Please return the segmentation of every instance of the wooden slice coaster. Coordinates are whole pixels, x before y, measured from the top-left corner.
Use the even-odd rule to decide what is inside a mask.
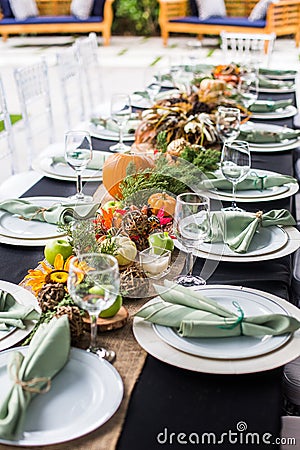
[[[98,329],[97,327],[98,332],[102,332],[107,331],[118,329],[124,326],[127,322],[129,315],[128,310],[123,306],[122,306],[116,315],[112,317],[108,318],[98,318],[97,321]],[[89,330],[90,324],[90,320],[88,314],[87,314],[83,317],[84,325],[85,329]]]

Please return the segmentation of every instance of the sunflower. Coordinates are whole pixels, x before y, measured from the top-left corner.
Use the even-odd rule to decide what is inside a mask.
[[[44,261],[39,262],[41,269],[30,269],[25,277],[29,281],[26,281],[26,285],[31,287],[34,293],[37,294],[43,286],[47,283],[59,283],[66,284],[68,277],[68,273],[71,259],[74,257],[70,256],[65,262],[62,254],[57,254],[54,261],[53,267],[49,267]]]

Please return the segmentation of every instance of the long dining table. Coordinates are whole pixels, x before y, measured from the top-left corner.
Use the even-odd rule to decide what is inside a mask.
[[[186,435],[212,433],[219,439],[220,448],[243,448],[242,444],[234,441],[239,425],[243,423],[244,429],[262,436],[269,432],[269,441],[249,444],[249,448],[261,449],[272,443],[272,448],[280,449],[274,440],[280,436],[281,418],[283,411],[283,402],[282,381],[283,367],[277,367],[271,370],[238,375],[232,374],[223,375],[197,372],[173,366],[148,355],[139,377],[132,392],[122,429],[117,445],[118,450],[152,450],[156,448],[195,448],[193,442],[185,442]],[[221,262],[207,281],[208,285],[226,285],[243,286],[268,292],[289,301],[290,295],[293,254],[277,259],[247,263]],[[12,246],[0,243],[0,267],[1,279],[16,284],[20,283],[30,268],[34,268],[43,258],[43,247]],[[293,151],[274,153],[267,151],[252,154],[252,167],[293,175]],[[74,192],[74,182],[59,180],[43,177],[22,196],[57,196],[66,197]],[[293,211],[293,198],[286,198],[269,202],[243,203],[245,210],[252,211],[285,208]],[[55,445],[56,449],[73,449],[77,448],[90,450],[90,445],[81,440],[80,446],[76,446],[76,441]],[[93,147],[94,151],[106,151],[112,142],[93,138]],[[84,193],[93,194],[99,186],[95,181],[84,184]],[[194,266],[194,273],[199,274],[202,269],[204,260],[198,257]],[[209,448],[210,444],[205,444],[202,448]],[[227,437],[221,436],[227,432]]]

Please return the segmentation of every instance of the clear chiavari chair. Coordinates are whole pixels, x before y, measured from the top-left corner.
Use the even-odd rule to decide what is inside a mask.
[[[65,107],[65,116],[67,127],[69,130],[75,127],[85,119],[84,96],[82,86],[82,71],[76,51],[76,47],[73,45],[56,54],[58,74],[61,87],[64,109]]]
[[[94,33],[90,33],[88,37],[82,37],[75,40],[75,47],[79,62],[81,66],[85,89],[86,93],[85,98],[85,104],[88,118],[100,108],[100,104],[103,100],[102,72],[98,57],[98,48],[97,35]]]
[[[265,67],[269,66],[270,61],[273,50],[276,37],[275,33],[265,34],[237,33],[233,33],[224,31],[220,33],[221,41],[221,47],[226,63],[232,62],[249,65],[257,66],[262,65]]]
[[[0,181],[0,199],[4,199],[10,197],[17,197],[27,190],[30,186],[40,178],[40,175],[33,171],[28,171],[24,161],[18,161],[18,155],[16,150],[15,141],[13,134],[13,129],[9,112],[7,107],[7,103],[2,80],[0,77]],[[20,154],[19,159],[22,159]]]

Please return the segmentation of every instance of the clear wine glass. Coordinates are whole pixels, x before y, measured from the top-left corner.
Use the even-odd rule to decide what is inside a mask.
[[[119,141],[117,144],[110,146],[110,151],[120,152],[124,152],[130,150],[130,146],[124,145],[123,138],[124,132],[129,119],[130,119],[132,111],[130,96],[122,93],[118,94],[112,94],[111,103],[111,117],[116,123],[119,129]]]
[[[178,240],[184,247],[186,251],[186,256],[184,269],[184,273],[176,278],[176,282],[181,285],[186,286],[202,285],[207,284],[205,280],[199,276],[192,275],[193,263],[193,249],[200,244],[204,242],[208,235],[210,223],[209,220],[210,202],[208,197],[195,193],[184,193],[177,196],[174,217],[174,232]]]
[[[149,99],[151,106],[155,103],[156,96],[157,96],[160,91],[161,87],[161,73],[157,69],[147,68],[144,75],[144,81],[145,89],[149,97]]]
[[[92,145],[90,133],[86,131],[77,131],[70,131],[65,134],[65,159],[71,168],[76,171],[77,178],[76,187],[76,194],[68,198],[74,201],[86,202],[90,202],[94,199],[90,196],[84,195],[82,191],[82,172],[86,169],[87,165],[92,158]]]
[[[232,183],[232,205],[224,210],[237,211],[244,211],[236,206],[236,188],[237,184],[246,178],[251,166],[251,157],[248,143],[244,141],[234,141],[232,142],[225,142],[223,146],[221,157],[221,170],[223,175],[226,179]]]
[[[258,97],[258,73],[257,69],[253,68],[245,68],[239,80],[238,87],[237,87],[239,98],[243,106],[248,109],[249,107],[257,101]]]
[[[237,108],[231,108],[220,106],[218,109],[216,117],[216,127],[218,134],[220,138],[223,142],[230,142],[236,139],[240,132],[240,110]]]
[[[87,351],[97,354],[100,357],[112,362],[115,357],[115,352],[99,347],[97,343],[97,319],[100,313],[111,306],[114,302],[119,292],[120,279],[119,278],[119,270],[117,260],[111,255],[99,253],[86,253],[72,258],[69,269],[69,274],[67,284],[69,293],[75,303],[81,308],[87,311],[89,314],[91,326],[91,336],[90,345]]]

